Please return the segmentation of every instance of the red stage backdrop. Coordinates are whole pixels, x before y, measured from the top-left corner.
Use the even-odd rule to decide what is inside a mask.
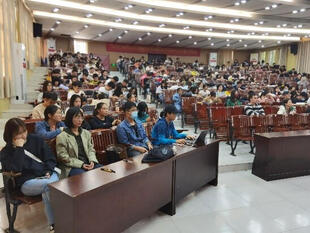
[[[150,54],[148,53],[155,54],[163,54],[175,56],[192,56],[199,57],[200,55],[200,49],[190,48],[178,48],[166,47],[168,48],[155,46],[133,45],[125,44],[110,43],[106,43],[106,48],[108,52],[118,52],[129,53],[146,54]]]

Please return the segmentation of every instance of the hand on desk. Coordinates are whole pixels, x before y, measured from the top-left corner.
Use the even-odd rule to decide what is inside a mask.
[[[187,134],[186,139],[193,140],[195,139],[195,136],[188,135]]]
[[[141,153],[143,153],[147,152],[147,149],[143,147],[135,146],[137,147],[133,148]]]
[[[94,162],[89,163],[91,164],[83,164],[83,169],[88,170],[92,170],[94,167]]]
[[[185,139],[177,139],[176,142],[178,144],[183,144],[181,145],[185,144],[186,140],[185,142]]]

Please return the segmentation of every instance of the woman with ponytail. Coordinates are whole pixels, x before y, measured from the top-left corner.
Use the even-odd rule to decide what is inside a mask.
[[[175,143],[182,144],[186,143],[185,142],[185,138],[190,139],[194,139],[194,137],[182,133],[178,133],[175,128],[173,122],[176,118],[178,111],[174,105],[167,105],[164,110],[164,111],[160,113],[160,117],[161,117],[154,126],[152,130],[152,140],[153,145],[167,145]]]
[[[95,106],[97,107],[94,109],[93,117],[89,120],[89,124],[90,124],[92,130],[95,129],[106,129],[110,128],[119,124],[121,122],[117,119],[115,119],[110,116],[109,117],[109,113],[107,105],[104,103],[99,103]]]

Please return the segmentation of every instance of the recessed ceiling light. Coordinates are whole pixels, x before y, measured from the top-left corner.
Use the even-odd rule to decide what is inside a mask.
[[[158,41],[159,42],[163,41],[159,38]]]
[[[57,19],[56,24],[61,24],[61,22],[62,21],[58,20]]]
[[[140,41],[143,39],[140,37],[137,39]]]
[[[258,43],[262,43],[261,39],[260,41],[259,39]]]
[[[247,47],[247,44],[244,44],[244,47]]]
[[[277,28],[280,28],[281,26],[282,25],[277,25]]]
[[[123,20],[121,18],[117,18],[116,20],[115,18],[115,22],[121,22]]]
[[[213,28],[209,28],[209,31],[212,32],[213,30]]]
[[[263,45],[260,47],[264,48],[266,46]]]
[[[194,45],[197,45],[197,42],[195,40]]]
[[[239,6],[240,4],[240,2],[235,2],[234,4],[235,6]]]
[[[253,24],[256,26],[259,24],[256,22]]]
[[[262,24],[260,25],[264,24],[264,21],[260,21],[259,24]]]
[[[276,4],[272,4],[272,8],[277,8],[279,6]]]
[[[133,8],[133,6],[134,5],[130,4],[129,3],[128,8]]]
[[[147,35],[150,36],[152,34],[149,32],[147,32]]]
[[[97,1],[95,0],[89,0],[89,3],[95,3]]]
[[[304,8],[300,9],[300,12],[305,12],[306,10],[307,9]]]
[[[270,10],[271,9],[270,6],[266,6],[265,9],[266,10]]]
[[[237,18],[233,20],[236,22],[239,22],[239,19]]]
[[[253,35],[255,35],[255,32],[250,33]]]
[[[213,39],[209,37],[208,40],[209,40]]]
[[[133,24],[136,25],[140,23],[138,21],[134,21]]]
[[[209,15],[208,18],[211,19],[214,17],[211,15]]]
[[[124,8],[124,10],[128,10],[129,9],[126,5]]]
[[[179,41],[178,39],[176,42],[177,44],[181,42]]]
[[[292,12],[293,14],[297,14],[298,12],[298,10],[293,10]]]
[[[118,39],[122,39],[122,36],[118,36]]]
[[[239,42],[242,42],[242,39],[240,39]]]
[[[300,24],[296,27],[301,28],[304,26],[301,24]]]
[[[109,28],[109,31],[112,32],[114,30],[111,28]]]
[[[244,4],[248,1],[245,0],[241,0],[241,3]]]
[[[51,31],[54,31],[56,29],[54,28],[50,28]]]
[[[230,21],[230,23],[234,23],[235,22],[232,18]]]
[[[61,9],[57,8],[53,8],[52,12],[55,13],[56,13]]]
[[[84,28],[88,28],[90,26],[86,24],[85,26],[84,24]]]
[[[282,24],[283,27],[286,27],[288,25],[286,24]]]
[[[229,40],[231,39],[226,39],[227,42],[231,41]]]
[[[182,12],[177,13],[181,16],[183,16],[185,14]]]
[[[101,32],[100,34],[98,34],[99,37],[103,37],[102,36]]]
[[[87,18],[89,18],[93,16],[93,14],[92,13],[88,13],[84,16]]]
[[[280,42],[282,41],[277,41],[278,44],[282,43]]]
[[[188,39],[192,39],[192,36],[189,36]]]
[[[123,32],[126,34],[129,32],[126,30]]]
[[[169,34],[168,37],[172,37],[172,34]]]
[[[209,44],[212,46],[214,46],[214,43]]]
[[[186,30],[190,28],[189,26],[186,26],[182,29]]]
[[[79,34],[81,32],[77,31],[76,30],[76,34]]]
[[[228,47],[231,45],[229,44],[225,45]]]
[[[160,24],[159,27],[165,27],[167,25],[163,24]]]

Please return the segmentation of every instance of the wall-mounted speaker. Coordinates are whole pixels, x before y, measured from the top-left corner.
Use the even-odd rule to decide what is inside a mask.
[[[298,52],[298,43],[293,43],[290,45],[290,49],[291,53],[292,54],[296,55]]]
[[[33,23],[33,36],[36,37],[42,37],[42,24],[37,23]]]

